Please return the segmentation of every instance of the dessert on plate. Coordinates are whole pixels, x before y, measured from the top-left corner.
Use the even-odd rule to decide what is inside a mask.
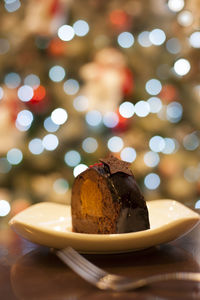
[[[130,164],[124,161],[118,159],[110,154],[107,158],[98,160],[101,161],[93,165],[76,177],[72,189],[71,209],[72,213],[72,227],[74,232],[93,234],[110,234],[134,232],[149,229],[150,227],[147,207],[143,196],[132,172],[130,168]]]

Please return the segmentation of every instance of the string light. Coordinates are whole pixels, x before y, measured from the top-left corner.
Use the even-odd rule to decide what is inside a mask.
[[[64,157],[64,160],[67,165],[71,167],[75,167],[76,166],[80,163],[81,159],[81,155],[80,157],[79,151],[78,153],[76,150],[71,150],[67,152],[66,153]]]
[[[69,79],[64,83],[63,87],[66,94],[71,95],[75,95],[79,90],[79,84],[77,80],[73,79]]]
[[[88,168],[88,166],[84,164],[80,164],[78,165],[74,168],[73,173],[74,177],[76,177]]]
[[[153,113],[158,113],[162,108],[162,100],[161,102],[160,98],[156,97],[152,97],[148,99],[147,102],[149,104],[150,108],[150,112]]]
[[[74,29],[69,25],[62,25],[58,30],[58,36],[61,40],[66,41],[68,41],[72,40],[75,34]]]
[[[186,135],[183,140],[183,145],[185,149],[189,151],[193,151],[197,149],[199,147],[200,143],[199,139],[196,134],[197,133],[192,133],[187,135]]]
[[[81,95],[79,96],[78,96],[74,99],[73,104],[74,107],[77,111],[82,112],[83,112],[87,110],[89,106],[89,102],[87,97]]]
[[[160,93],[162,88],[161,82],[159,80],[155,79],[151,79],[148,81],[147,82],[145,86],[146,91],[151,95],[156,95]]]
[[[107,143],[108,149],[112,152],[118,152],[123,148],[124,144],[122,138],[121,138],[117,136],[114,136],[110,138]]]
[[[20,74],[14,73],[16,72],[12,72],[10,73],[9,73],[5,76],[4,81],[7,87],[11,89],[13,89],[17,88],[20,84],[21,83],[21,79],[19,75]]]
[[[160,158],[158,154],[158,153],[152,151],[148,151],[150,152],[145,153],[144,158],[144,163],[149,167],[155,167],[159,164],[160,160]]]
[[[93,153],[97,150],[98,146],[97,140],[96,139],[91,137],[87,137],[82,143],[82,147],[85,152],[89,153]]]
[[[8,215],[11,209],[9,202],[5,200],[0,200],[0,217],[4,217],[4,216]]]
[[[133,46],[134,42],[134,38],[132,34],[129,32],[124,32],[120,33],[117,40],[119,45],[123,48],[131,48],[129,47]]]
[[[4,91],[2,87],[0,87],[0,101],[2,99],[4,95]]]
[[[63,80],[66,74],[65,69],[61,66],[57,65],[52,67],[51,67],[49,71],[49,76],[51,80],[55,82],[59,82]]]
[[[116,127],[119,121],[119,119],[118,115],[114,112],[106,112],[104,116],[103,117],[103,122],[105,126],[109,128],[113,128]]]
[[[95,126],[95,127],[100,125],[102,121],[102,116],[100,112],[95,110],[91,111],[90,111],[87,113],[86,114],[85,118],[87,123],[91,126]]]
[[[176,54],[180,52],[181,50],[181,46],[179,40],[176,38],[172,38],[168,40],[166,44],[166,47],[169,53],[170,52],[172,54]]]
[[[87,22],[83,20],[79,20],[77,21],[73,24],[73,28],[76,35],[80,37],[82,37],[86,35],[87,35],[87,34],[89,31],[89,26]]]
[[[40,80],[38,76],[34,74],[30,74],[26,76],[24,80],[24,84],[30,86],[34,89],[37,89],[38,88],[40,84]]]
[[[184,0],[169,0],[168,2],[168,6],[170,10],[174,12],[178,12],[182,10],[184,6]]]
[[[4,174],[8,173],[11,169],[12,167],[11,165],[6,158],[2,157],[4,158],[0,158],[0,173]]]
[[[145,175],[144,184],[149,190],[154,190],[158,188],[160,184],[160,177],[155,173],[151,173],[146,176]]]
[[[119,112],[122,117],[126,118],[130,118],[134,115],[135,111],[133,103],[129,102],[130,101],[126,101],[124,102],[121,104],[120,104],[119,108]]]
[[[193,21],[193,16],[191,12],[187,10],[186,10],[182,11],[182,12],[178,14],[177,20],[179,24],[185,27],[192,25]]]
[[[153,30],[149,33],[149,39],[152,44],[158,46],[162,45],[165,41],[166,40],[166,36],[163,30],[157,28]]]
[[[23,157],[22,151],[16,148],[14,148],[10,149],[7,153],[7,159],[9,163],[13,165],[17,165],[22,161]]]
[[[167,105],[166,113],[168,122],[169,120],[172,123],[176,123],[180,121],[182,117],[183,109],[182,105],[178,102],[173,102]]]
[[[59,143],[57,136],[53,134],[49,134],[45,136],[44,137],[42,141],[42,144],[45,149],[49,151],[54,151],[57,147]]]
[[[194,32],[190,35],[189,40],[190,43],[193,48],[200,48],[200,32],[198,31],[199,32]]]
[[[145,31],[141,32],[138,36],[138,43],[143,47],[149,47],[153,44],[152,43],[149,38],[149,31]]]
[[[44,149],[43,141],[42,140],[38,138],[33,138],[35,139],[32,139],[29,143],[28,147],[31,153],[35,155],[38,155],[42,153]]]
[[[64,194],[68,191],[69,187],[69,185],[68,181],[63,178],[58,178],[58,180],[57,178],[53,184],[53,187],[54,191],[58,194],[62,194],[60,195]]]
[[[44,128],[49,132],[55,132],[61,127],[57,124],[54,124],[56,123],[52,121],[51,117],[47,117],[44,121]]]
[[[183,76],[187,74],[190,70],[191,67],[189,61],[183,58],[181,58],[177,60],[174,64],[174,69],[177,74],[181,76]]]
[[[149,114],[150,110],[150,107],[148,102],[142,100],[142,101],[137,102],[135,105],[135,114],[140,117],[145,117]]]
[[[17,95],[18,93],[18,97],[21,101],[26,102],[30,101],[34,95],[34,93],[33,88],[27,85],[25,85],[21,86],[18,90]]]
[[[149,146],[152,151],[157,152],[162,152],[164,150],[165,146],[165,141],[163,137],[156,135],[157,136],[153,136],[149,141]]]
[[[18,0],[7,1],[3,0],[5,1],[4,6],[6,10],[10,13],[17,11],[21,6],[21,2]]]
[[[68,118],[68,114],[66,110],[62,108],[58,108],[54,110],[51,114],[51,118],[53,122],[57,125],[61,125],[65,123],[66,122]]]
[[[131,147],[126,147],[121,151],[120,156],[123,161],[125,161],[131,163],[134,161],[135,161],[137,155],[135,149]]]

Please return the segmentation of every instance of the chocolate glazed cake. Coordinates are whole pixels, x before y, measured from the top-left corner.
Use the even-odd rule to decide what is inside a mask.
[[[93,165],[77,176],[74,182],[72,190],[72,201],[71,205],[72,209],[72,226],[74,232],[98,234],[125,233],[149,229],[150,228],[148,214],[147,206],[133,175],[129,168],[129,164],[110,155],[107,159],[100,159],[100,163]]]

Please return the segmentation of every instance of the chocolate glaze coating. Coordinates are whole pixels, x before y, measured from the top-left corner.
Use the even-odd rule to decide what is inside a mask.
[[[149,229],[150,228],[148,212],[145,200],[133,175],[129,175],[123,172],[118,172],[111,174],[109,167],[104,161],[103,164],[97,165],[98,166],[93,166],[102,176],[106,177],[110,190],[112,195],[113,201],[120,203],[121,208],[119,217],[117,221],[117,233],[123,233],[132,232]]]

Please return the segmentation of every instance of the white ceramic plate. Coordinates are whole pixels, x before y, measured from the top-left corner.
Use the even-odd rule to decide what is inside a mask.
[[[134,233],[116,234],[104,234],[106,235],[76,233],[72,232],[71,223],[71,215],[70,206],[46,202],[33,205],[13,217],[9,223],[10,225],[18,234],[32,242],[55,248],[63,248],[70,246],[84,253],[112,253],[134,251],[169,242],[183,235],[192,229],[200,220],[200,216],[182,204],[173,200],[155,200],[147,202],[149,213],[150,223],[151,229]]]

